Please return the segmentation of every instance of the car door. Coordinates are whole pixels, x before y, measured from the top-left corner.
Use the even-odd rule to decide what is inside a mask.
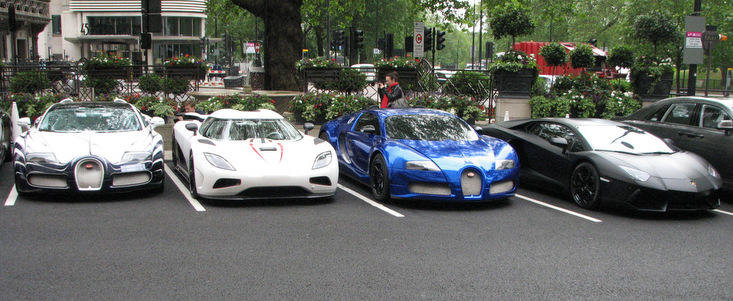
[[[381,134],[378,117],[371,113],[365,113],[360,116],[355,125],[346,135],[348,149],[348,153],[352,161],[355,168],[360,172],[366,175],[369,165],[369,159],[373,145],[376,136]]]
[[[699,139],[699,134],[697,133],[699,121],[698,117],[699,103],[689,102],[676,103],[670,106],[662,120],[662,124],[658,125],[657,129],[650,132],[662,138],[668,138],[672,139],[677,147],[687,150],[694,146]]]
[[[699,126],[691,132],[694,133],[694,137],[690,138],[692,142],[684,148],[703,157],[715,167],[717,171],[721,173],[722,177],[728,179],[733,179],[733,157],[727,152],[722,150],[733,150],[733,136],[727,136],[725,130],[718,129],[718,124],[724,120],[731,120],[731,113],[722,107],[712,104],[703,104],[700,109],[699,120]]]
[[[562,147],[551,144],[550,141],[553,138],[564,138],[577,147],[582,147],[582,144],[575,133],[569,128],[563,125],[552,122],[537,122],[529,127],[527,131],[530,136],[536,136],[528,138],[540,138],[538,139],[529,139],[525,145],[526,157],[525,159],[531,168],[546,178],[560,185],[564,186],[564,179],[568,177],[572,167],[567,155]]]

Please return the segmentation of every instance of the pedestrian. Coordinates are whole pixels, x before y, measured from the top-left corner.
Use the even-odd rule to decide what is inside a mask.
[[[183,107],[179,109],[179,113],[176,114],[177,118],[177,121],[181,121],[184,120],[183,115],[185,113],[195,113],[203,115],[206,113],[202,111],[195,108],[195,101],[193,100],[188,100],[183,103]]]
[[[398,76],[397,72],[392,71],[386,75],[386,86],[383,82],[378,83],[378,91],[381,101],[380,108],[403,108],[408,107],[407,100],[405,99],[403,91],[399,85],[398,80]]]

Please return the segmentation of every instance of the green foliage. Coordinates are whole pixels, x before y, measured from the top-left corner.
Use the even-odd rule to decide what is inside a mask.
[[[567,114],[571,117],[585,118],[590,117],[608,119],[621,116],[625,116],[639,109],[641,105],[629,90],[629,83],[622,79],[610,80],[599,78],[595,75],[586,73],[578,76],[559,77],[547,96],[534,96],[530,101],[533,118],[548,117],[563,117]]]
[[[159,98],[155,96],[142,96],[138,94],[129,95],[125,97],[124,96],[124,100],[134,105],[137,109],[145,114],[149,115],[153,115],[153,105],[160,102]]]
[[[435,96],[430,94],[425,94],[409,99],[408,102],[411,107],[422,107],[440,110],[452,113],[459,117],[470,121],[481,120],[486,117],[485,107],[480,104],[480,102],[468,96],[458,95]]]
[[[262,95],[248,95],[244,96],[239,94],[235,94],[231,95],[217,96],[212,97],[205,101],[200,102],[195,105],[196,109],[209,113],[222,109],[229,108],[241,111],[254,111],[260,109],[264,109],[275,110],[274,100]]]
[[[570,113],[570,102],[566,98],[556,97],[535,96],[530,99],[529,103],[531,108],[532,114],[531,112],[532,118],[555,117],[564,117]]]
[[[189,79],[183,78],[163,78],[161,82],[162,84],[162,90],[166,95],[171,94],[176,95],[180,95],[184,94],[188,92],[189,86]]]
[[[138,86],[141,91],[148,94],[153,95],[162,90],[162,78],[156,74],[145,74],[139,78]]]
[[[536,75],[538,74],[539,70],[536,60],[522,51],[511,50],[513,51],[507,51],[504,55],[497,59],[489,66],[488,70],[495,74],[498,72],[508,72],[515,73],[524,70],[528,70],[532,72]]]
[[[629,46],[620,45],[615,47],[611,50],[608,58],[608,62],[610,66],[617,66],[625,68],[631,68],[634,62],[634,55],[633,51]]]
[[[420,62],[420,58],[402,57],[393,57],[395,58],[383,59],[376,61],[374,65],[376,69],[384,69],[405,68],[416,68]]]
[[[543,96],[549,93],[548,89],[547,88],[547,84],[546,79],[541,77],[537,77],[537,78],[533,84],[530,93],[531,96]]]
[[[25,93],[34,94],[42,91],[51,87],[50,82],[45,72],[20,72],[12,76],[10,80],[10,91],[14,93]]]
[[[62,96],[58,94],[48,93],[34,95],[29,93],[14,93],[7,99],[0,101],[0,109],[10,112],[12,106],[12,102],[16,102],[18,112],[20,117],[28,117],[35,118],[43,114],[48,107],[61,100]]]
[[[366,79],[366,75],[358,70],[349,68],[344,68],[340,70],[340,74],[337,81],[333,82],[333,85],[330,90],[333,90],[345,93],[353,93],[361,91],[366,88],[367,84]]]
[[[542,47],[540,51],[540,55],[544,58],[545,61],[548,66],[559,66],[565,64],[567,61],[567,55],[565,47],[558,43],[551,43]]]
[[[377,103],[371,99],[367,97],[360,95],[341,95],[339,96],[334,96],[331,101],[326,108],[326,112],[325,116],[326,120],[331,120],[343,115],[351,114],[370,107],[371,106],[377,105]]]
[[[327,120],[326,117],[327,109],[333,101],[334,97],[333,95],[326,93],[307,93],[295,97],[290,105],[290,110],[299,121],[304,121],[321,123]]]
[[[192,56],[187,55],[174,57],[165,60],[162,64],[168,68],[182,68],[193,69],[197,70],[200,74],[204,74],[208,71],[208,67],[204,61],[200,58]]]
[[[296,68],[298,71],[302,71],[306,69],[310,69],[315,68],[315,69],[328,68],[339,68],[342,66],[334,59],[329,59],[325,57],[317,57],[315,58],[304,58],[297,62],[296,63]]]
[[[614,79],[609,82],[611,89],[615,91],[619,91],[623,93],[632,91],[632,87],[630,82],[629,82],[624,79]]]
[[[570,60],[572,68],[589,68],[594,66],[594,60],[593,51],[591,47],[585,44],[576,45],[576,48],[570,52]]]
[[[673,22],[669,14],[656,10],[655,10],[645,14],[639,15],[634,18],[633,27],[635,35],[638,39],[645,40],[653,44],[656,49],[657,45],[669,43],[676,41],[678,38],[678,27]]]
[[[126,67],[131,65],[130,59],[126,58],[118,57],[110,55],[104,53],[91,58],[85,62],[83,66],[85,70],[95,69],[112,68]]]
[[[166,117],[173,116],[175,112],[175,104],[172,102],[163,101],[160,101],[153,103],[150,109],[152,110],[154,116],[162,117]]]
[[[484,99],[488,97],[489,91],[488,87],[490,86],[490,77],[487,73],[463,70],[457,72],[450,80],[446,82],[444,89],[445,93],[456,95],[473,97],[475,99]]]
[[[662,59],[655,57],[649,57],[644,56],[637,58],[635,63],[632,67],[630,76],[632,89],[636,95],[647,95],[654,91],[656,85],[665,77],[671,77],[674,70],[670,59]],[[648,87],[644,84],[650,78],[653,80],[652,84]]]
[[[531,19],[529,10],[518,2],[516,1],[509,1],[503,5],[495,8],[492,13],[492,17],[490,21],[490,25],[495,39],[500,39],[505,36],[510,36],[514,38],[517,36],[521,36],[530,34],[534,31],[535,25]]]
[[[83,81],[83,84],[88,87],[93,88],[95,94],[110,94],[115,93],[120,85],[119,80],[112,78],[101,78],[89,77]]]

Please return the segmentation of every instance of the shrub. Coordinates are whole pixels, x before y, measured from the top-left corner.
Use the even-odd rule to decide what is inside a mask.
[[[567,57],[566,48],[562,45],[558,43],[551,43],[542,47],[540,51],[540,55],[544,58],[545,61],[548,66],[553,66],[553,67],[562,65],[567,62]]]
[[[634,62],[633,52],[631,48],[627,46],[620,45],[615,47],[611,50],[608,58],[608,62],[610,66],[617,66],[625,68],[629,68],[633,66]]]
[[[153,103],[151,107],[150,108],[153,114],[153,116],[163,117],[167,117],[172,116],[175,112],[175,105],[173,102],[163,101],[158,101],[154,103]]]
[[[490,26],[492,30],[494,38],[498,40],[505,36],[512,36],[512,46],[516,38],[514,37],[531,34],[534,30],[535,26],[530,17],[529,10],[516,1],[510,1],[501,6],[495,8],[492,13],[493,16],[490,21]]]
[[[333,90],[345,93],[352,93],[362,91],[367,85],[366,79],[366,75],[358,70],[349,68],[341,69],[339,77],[337,81],[333,82],[333,84],[329,90]]]
[[[570,52],[570,60],[572,68],[589,68],[594,66],[594,57],[592,48],[589,46],[584,44],[576,45],[576,48]]]
[[[630,92],[623,93],[616,91],[612,91],[609,97],[605,99],[604,108],[601,118],[611,119],[617,117],[621,117],[629,115],[634,112],[641,108],[641,103],[636,99],[632,97]]]
[[[93,88],[95,94],[111,94],[117,91],[120,84],[117,79],[111,78],[96,78],[90,77],[84,80],[84,85],[88,87]]]
[[[531,114],[532,118],[555,117],[564,117],[570,113],[570,103],[566,98],[556,97],[535,96],[530,99],[529,103],[531,108]]]
[[[138,86],[141,91],[148,94],[153,95],[162,90],[162,81],[163,79],[159,76],[155,74],[145,74],[140,77],[139,80]]]
[[[324,57],[317,57],[315,58],[304,58],[296,62],[296,69],[299,71],[309,68],[339,68],[342,66],[334,59],[328,59]]]
[[[483,99],[487,98],[489,93],[490,79],[488,74],[481,72],[462,70],[464,71],[459,71],[445,84],[444,91],[449,94],[474,97],[476,99]]]
[[[522,70],[529,70],[535,73],[535,77],[538,73],[539,69],[536,60],[532,57],[523,52],[514,50],[509,50],[505,54],[494,61],[489,67],[489,71],[495,74],[495,73],[503,71],[504,72],[518,72]]]
[[[202,74],[205,75],[208,70],[206,63],[201,59],[197,57],[190,56],[188,54],[178,57],[173,57],[168,59],[163,62],[163,65],[167,67],[180,68],[190,68],[195,69]]]
[[[537,78],[533,84],[530,93],[531,96],[543,96],[547,94],[548,94],[546,79],[541,77],[537,77]]]
[[[678,28],[673,22],[671,16],[665,13],[656,10],[645,14],[636,16],[633,22],[634,35],[636,38],[650,42],[654,48],[654,54],[656,54],[657,45],[670,43],[676,41],[678,37]]]
[[[637,58],[635,64],[632,66],[630,79],[632,88],[635,94],[640,95],[647,95],[651,93],[655,90],[655,86],[660,83],[663,78],[672,76],[674,69],[670,59],[662,59],[654,57],[646,57],[642,56],[642,57]],[[650,78],[652,79],[652,83],[647,88],[646,81]]]
[[[163,78],[162,81],[162,90],[166,95],[170,94],[177,95],[181,95],[188,92],[189,86],[189,79],[183,78]]]
[[[452,113],[468,121],[480,120],[486,117],[485,114],[485,108],[477,101],[467,96],[457,96],[453,95],[445,96],[435,96],[427,94],[409,99],[408,102],[411,107],[423,107],[441,110]]]
[[[27,93],[34,94],[42,91],[51,87],[51,84],[45,72],[20,72],[10,78],[10,91],[14,93]]]
[[[52,105],[62,99],[62,96],[58,94],[48,93],[38,95],[34,95],[29,93],[17,93],[12,95],[6,100],[2,101],[2,105],[0,107],[10,113],[12,102],[16,102],[18,112],[20,117],[30,117],[33,119],[41,115]]]
[[[196,104],[196,108],[205,112],[210,113],[222,109],[229,108],[242,111],[252,111],[260,109],[276,110],[274,105],[275,101],[265,96],[259,95],[250,95],[244,96],[237,94],[233,95],[219,96],[212,97],[205,101],[200,102]]]
[[[351,114],[378,104],[378,103],[367,97],[359,95],[347,95],[345,96],[338,96],[334,97],[332,101],[328,105],[326,111],[325,119],[328,120],[334,119],[342,115]]]
[[[623,93],[632,91],[631,83],[627,81],[624,79],[614,79],[609,82],[611,89],[615,91],[619,91]]]
[[[299,121],[322,122],[326,120],[327,108],[330,106],[334,99],[333,95],[325,93],[307,93],[294,98],[290,105],[290,110]]]

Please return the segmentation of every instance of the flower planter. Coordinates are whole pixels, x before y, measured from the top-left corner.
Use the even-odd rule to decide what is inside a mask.
[[[198,67],[193,66],[166,66],[164,71],[166,77],[173,78],[180,78],[192,80],[197,80],[203,78],[202,69]]]
[[[499,70],[494,73],[494,79],[495,87],[499,92],[500,96],[529,97],[531,90],[531,88],[537,77],[536,72],[530,69],[523,69],[517,72],[512,72]]]
[[[312,83],[315,88],[323,90],[326,90],[330,88],[332,83],[336,82],[339,78],[342,68],[327,67],[323,68],[307,68],[303,69],[305,79],[307,83]]]
[[[87,75],[91,78],[101,78],[126,79],[128,72],[128,67],[119,66],[115,67],[109,66],[101,66],[91,65],[87,67]]]
[[[415,68],[397,68],[381,67],[377,69],[377,82],[384,82],[386,79],[386,75],[393,71],[398,73],[398,80],[400,87],[404,90],[416,90],[419,86],[418,87],[419,79],[419,71]]]
[[[644,99],[661,99],[669,97],[673,81],[673,73],[667,72],[658,78],[651,76],[648,74],[638,74],[632,75],[633,80],[632,85],[635,94]]]

